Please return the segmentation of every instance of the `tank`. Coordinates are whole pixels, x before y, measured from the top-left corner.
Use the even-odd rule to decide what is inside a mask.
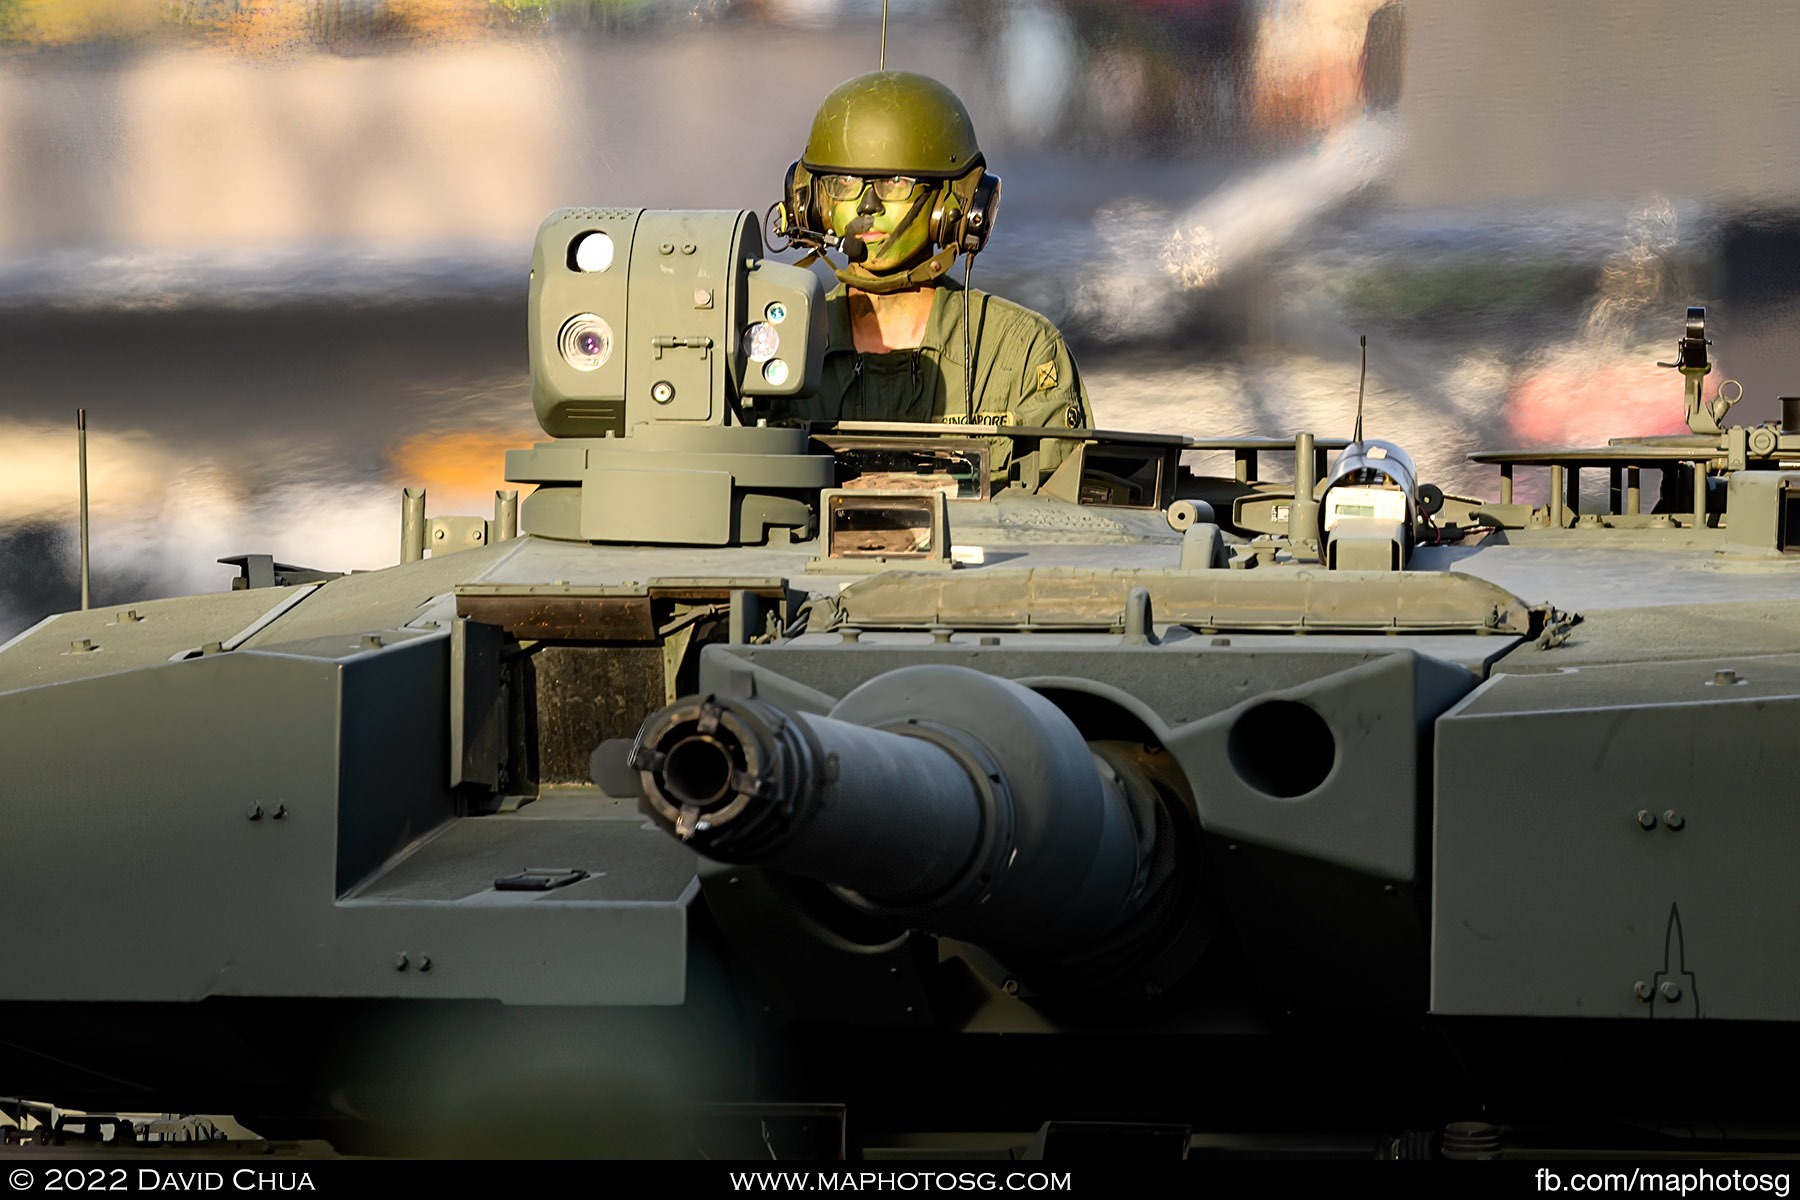
[[[0,648],[1,878],[9,948],[0,986],[4,1090],[94,1112],[228,1113],[264,1137],[323,1136],[343,1150],[733,1157],[1176,1156],[1203,1150],[1480,1157],[1547,1147],[1712,1149],[1768,1116],[1754,1083],[1800,1052],[1800,908],[1789,868],[1800,738],[1800,399],[1772,424],[1736,427],[1699,383],[1709,370],[1704,311],[1690,310],[1675,356],[1688,435],[1477,456],[1497,469],[1491,498],[1450,495],[1418,478],[1400,429],[1264,440],[1003,426],[774,424],[773,405],[817,385],[824,297],[812,273],[767,259],[751,213],[592,208],[553,213],[536,239],[529,328],[534,404],[546,440],[510,453],[494,516],[429,515],[423,491],[402,496],[397,566],[347,576],[244,555],[233,591],[53,615]],[[1195,470],[1197,451],[1229,456],[1229,475]]]

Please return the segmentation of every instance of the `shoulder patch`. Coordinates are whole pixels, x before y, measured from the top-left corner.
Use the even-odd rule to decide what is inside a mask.
[[[1065,426],[1071,429],[1083,428],[1086,424],[1080,404],[1070,404],[1066,410],[1065,415]]]
[[[1058,375],[1056,363],[1052,360],[1038,365],[1036,372],[1036,390],[1042,391],[1054,388],[1058,383]]]

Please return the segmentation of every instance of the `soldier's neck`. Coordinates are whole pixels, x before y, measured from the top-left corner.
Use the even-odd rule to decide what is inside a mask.
[[[854,347],[860,353],[877,353],[918,348],[923,345],[936,288],[909,289],[885,294],[871,294],[849,287],[847,294]]]

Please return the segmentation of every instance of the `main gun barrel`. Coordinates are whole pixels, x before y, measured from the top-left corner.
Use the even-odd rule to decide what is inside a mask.
[[[716,695],[686,697],[645,721],[631,752],[645,811],[701,854],[720,861],[774,868],[831,884],[848,903],[899,925],[974,942],[1004,961],[1066,965],[1145,940],[1140,915],[1170,906],[1150,903],[1169,880],[1157,789],[1126,761],[1089,746],[1072,721],[1048,699],[1022,685],[962,667],[920,664],[888,672],[853,690],[826,715],[786,711],[756,699]]]

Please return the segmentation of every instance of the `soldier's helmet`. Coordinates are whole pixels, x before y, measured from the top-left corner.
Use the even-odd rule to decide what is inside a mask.
[[[858,75],[839,85],[824,99],[814,119],[801,163],[813,175],[903,176],[939,180],[957,179],[983,164],[972,121],[963,103],[948,87],[929,77],[908,72],[886,71]]]

